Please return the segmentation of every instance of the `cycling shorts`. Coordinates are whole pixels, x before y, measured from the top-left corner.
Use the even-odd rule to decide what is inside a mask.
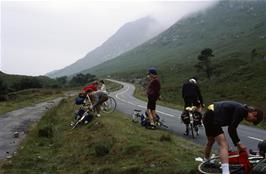
[[[214,111],[210,110],[207,110],[205,114],[204,113],[203,122],[205,128],[205,132],[207,137],[215,137],[219,135],[224,133],[222,127],[216,123],[215,123],[213,119],[214,117]]]
[[[149,97],[148,98],[147,109],[154,110],[156,109],[156,99]]]

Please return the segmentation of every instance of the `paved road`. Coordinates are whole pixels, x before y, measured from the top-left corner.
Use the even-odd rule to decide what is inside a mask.
[[[164,119],[166,124],[170,128],[167,130],[174,132],[177,136],[181,136],[192,141],[196,143],[202,144],[202,145],[206,143],[206,139],[205,135],[204,128],[200,128],[200,134],[197,138],[193,140],[191,136],[187,137],[183,135],[185,128],[180,119],[181,111],[161,106],[157,106],[156,110],[160,117]],[[125,87],[111,94],[114,98],[115,97],[118,104],[117,109],[118,110],[129,115],[133,113],[134,109],[140,109],[144,112],[146,108],[146,103],[132,96],[135,89],[134,85],[127,83],[116,81],[114,81],[121,84]],[[238,134],[241,140],[241,142],[250,148],[256,150],[258,142],[262,140],[262,139],[266,139],[266,131],[264,130],[246,126],[241,124],[238,129]],[[226,128],[224,131],[229,141],[229,139]],[[233,145],[230,139],[230,146],[233,150]]]
[[[30,107],[27,107],[6,113],[0,116],[0,160],[3,159],[12,157],[12,156],[16,151],[23,139],[25,138],[28,126],[33,123],[39,121],[46,111],[55,106],[63,99],[63,97],[59,97],[59,98],[49,101],[40,103]],[[17,131],[19,136],[15,138],[13,134]]]

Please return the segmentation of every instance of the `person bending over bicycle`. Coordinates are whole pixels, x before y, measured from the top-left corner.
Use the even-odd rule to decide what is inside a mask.
[[[183,84],[182,91],[182,96],[184,100],[184,110],[181,117],[186,115],[187,113],[186,108],[189,107],[195,106],[198,108],[196,113],[200,118],[202,117],[201,110],[204,105],[203,103],[203,99],[198,85],[197,82],[197,78],[195,77],[193,77]],[[183,121],[186,126],[186,130],[184,134],[184,135],[188,135],[189,133],[189,124],[186,123],[189,123],[183,120]]]
[[[102,91],[94,91],[90,89],[89,91],[88,89],[88,92],[87,97],[89,101],[90,99],[91,106],[90,104],[90,109],[95,110],[97,114],[97,115],[95,116],[100,117],[101,106],[104,102],[108,100],[108,96],[107,93],[106,93]]]
[[[228,132],[234,144],[238,149],[240,151],[246,150],[246,146],[241,143],[237,133],[237,128],[240,122],[244,119],[249,122],[252,122],[255,126],[263,120],[263,112],[260,110],[253,107],[242,104],[235,101],[222,101],[216,102],[208,106],[206,113],[204,114],[203,121],[207,138],[207,143],[205,147],[205,160],[209,159],[212,147],[215,141],[219,144],[219,153],[220,159],[222,163],[222,174],[229,174],[228,153],[228,143],[225,137],[222,127],[228,126]]]
[[[157,70],[154,68],[149,68],[148,71],[148,77],[150,81],[150,82],[147,89],[148,102],[147,105],[147,111],[150,122],[150,127],[151,129],[155,129],[156,128],[155,124],[156,118],[156,101],[159,99],[160,95],[160,87],[161,89],[160,81],[158,77]]]

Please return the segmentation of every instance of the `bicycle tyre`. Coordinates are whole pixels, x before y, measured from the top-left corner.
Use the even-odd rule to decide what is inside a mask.
[[[191,133],[193,139],[195,139],[194,128],[193,123],[188,124],[190,125]]]
[[[203,174],[221,174],[222,172],[220,166],[221,166],[219,161],[216,160],[219,160],[219,156],[215,156],[217,157],[214,157],[206,161],[199,164],[198,167],[198,171]],[[236,174],[241,170],[243,166],[240,164],[229,164],[229,166],[230,170],[229,168],[231,174]],[[214,161],[214,163],[210,163],[210,161]],[[229,158],[231,157],[235,157],[233,156],[229,156]],[[206,166],[210,165],[209,166],[209,167]]]
[[[113,97],[109,96],[108,95],[108,99],[105,103],[106,107],[105,105],[104,108],[101,110],[105,113],[111,113],[115,111],[117,105],[116,101]]]

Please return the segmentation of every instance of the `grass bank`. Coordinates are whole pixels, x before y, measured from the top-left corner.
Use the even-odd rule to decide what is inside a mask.
[[[60,90],[54,89],[26,89],[28,90],[23,90],[16,92],[10,93],[8,94],[9,98],[9,100],[7,101],[0,102],[0,114],[1,114],[14,110],[35,104],[45,101],[50,100],[63,95],[63,94]]]
[[[52,109],[42,118],[38,124],[31,127],[28,135],[22,144],[16,155],[8,161],[4,161],[0,169],[4,174],[37,173],[61,173],[82,174],[86,173],[101,174],[105,173],[111,174],[128,173],[126,174],[147,173],[172,173],[179,174],[196,173],[196,169],[197,163],[194,161],[194,157],[201,156],[203,152],[201,147],[193,143],[177,137],[173,134],[162,130],[148,130],[137,124],[133,124],[129,118],[120,113],[116,113],[104,115],[100,118],[96,118],[88,125],[82,125],[72,131],[69,124],[72,119],[73,110],[72,109],[73,97],[61,102],[56,108]]]

